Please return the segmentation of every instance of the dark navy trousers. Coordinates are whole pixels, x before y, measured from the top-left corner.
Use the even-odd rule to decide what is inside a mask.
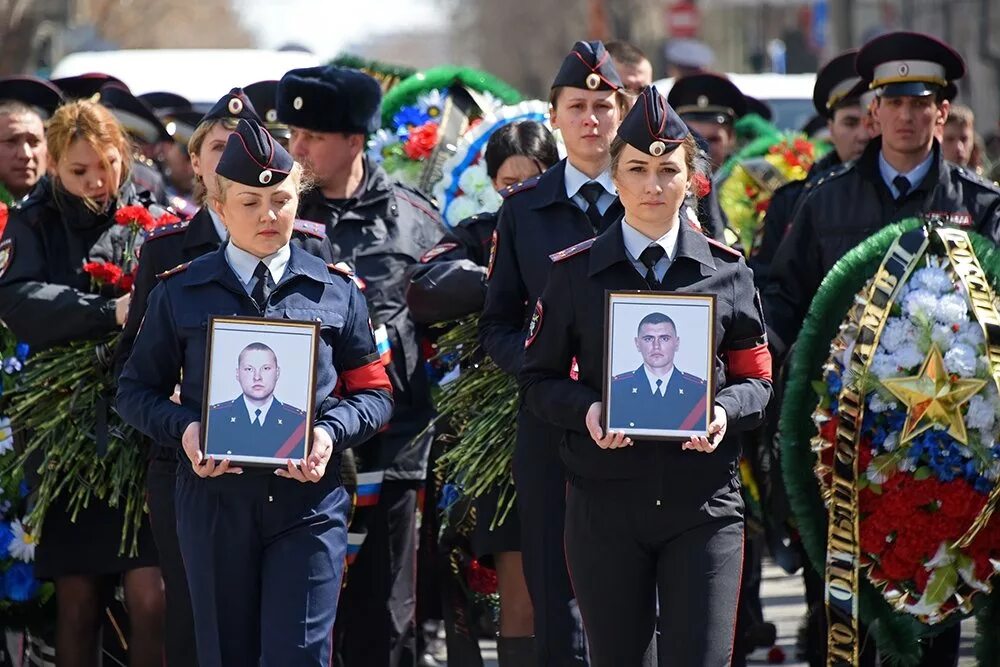
[[[272,473],[245,469],[243,474],[201,480],[182,464],[178,474],[176,505],[178,533],[192,597],[199,667],[329,667],[331,652],[331,641],[346,553],[347,536],[346,519],[350,498],[336,477],[336,466],[331,462],[330,478],[314,484],[279,478]]]

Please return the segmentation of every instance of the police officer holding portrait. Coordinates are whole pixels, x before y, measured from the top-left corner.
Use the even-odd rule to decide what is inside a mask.
[[[392,409],[391,388],[375,346],[364,298],[348,274],[290,244],[303,171],[257,122],[240,120],[217,165],[218,195],[212,204],[231,234],[227,245],[167,273],[151,294],[145,317],[119,382],[117,406],[123,418],[159,444],[182,449],[184,457],[177,480],[177,529],[192,598],[198,659],[201,667],[256,665],[328,666],[331,659],[330,639],[337,611],[347,546],[347,515],[350,499],[338,476],[341,453],[370,439],[388,420]],[[321,331],[315,360],[314,424],[308,456],[278,468],[236,468],[201,453],[201,418],[204,392],[209,315],[242,316],[317,321]],[[251,394],[262,397],[254,387],[254,373],[250,373]],[[177,384],[180,388],[178,402],[170,400]]]
[[[314,186],[300,200],[298,217],[320,224],[327,238],[310,240],[304,247],[329,262],[346,265],[363,284],[377,338],[387,344],[384,357],[393,387],[395,410],[388,428],[354,452],[358,462],[359,479],[380,488],[376,505],[359,507],[352,522],[352,532],[366,537],[348,574],[342,602],[344,610],[337,632],[338,655],[346,666],[392,667],[416,654],[415,581],[417,497],[426,477],[432,430],[427,428],[434,415],[424,357],[405,298],[410,271],[441,236],[444,227],[433,204],[416,191],[392,181],[381,167],[365,154],[367,135],[380,127],[381,88],[375,79],[357,70],[332,66],[291,70],[280,80],[277,93],[277,119],[290,127],[289,151],[305,166]]]
[[[526,408],[553,428],[554,437],[544,445],[557,446],[567,470],[565,539],[567,563],[586,628],[593,667],[639,665],[657,626],[659,664],[674,667],[718,667],[730,663],[740,583],[743,542],[743,510],[738,473],[739,441],[724,435],[759,425],[770,397],[770,359],[752,276],[739,253],[708,238],[682,215],[681,207],[692,178],[697,147],[690,131],[652,85],[645,89],[621,126],[610,150],[611,171],[625,214],[597,237],[557,255],[549,280],[537,303],[532,336],[527,339],[520,381]],[[634,440],[613,429],[605,433],[600,421],[606,360],[604,329],[607,290],[657,290],[695,294],[716,294],[714,368],[717,389],[707,434],[681,442]],[[669,324],[639,328],[665,336],[649,347],[662,349],[669,336]],[[567,369],[576,361],[579,377],[571,378]],[[668,352],[650,365],[663,367]]]

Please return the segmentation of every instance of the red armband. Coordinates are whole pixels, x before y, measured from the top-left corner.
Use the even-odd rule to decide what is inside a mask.
[[[772,378],[772,360],[767,344],[761,344],[751,348],[740,350],[730,350],[727,354],[728,367],[727,372],[728,377],[732,379],[747,378],[753,378],[766,380],[770,382]]]
[[[377,360],[358,368],[342,372],[340,378],[343,382],[345,393],[349,394],[368,389],[382,389],[392,394],[392,386],[381,360]]]

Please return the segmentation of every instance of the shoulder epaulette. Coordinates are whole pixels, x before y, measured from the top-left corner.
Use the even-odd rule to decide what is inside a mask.
[[[471,226],[478,223],[495,222],[497,217],[496,212],[482,212],[463,219],[458,222],[456,226],[463,227]]]
[[[283,407],[290,412],[299,416],[304,416],[306,412],[293,406],[289,405],[285,403],[281,403]]]
[[[235,400],[231,400],[220,403],[211,405],[209,409],[219,409],[228,407],[232,406],[235,402]]]
[[[399,199],[401,199],[430,217],[439,220],[440,216],[436,204],[432,199],[422,192],[416,189],[401,183],[394,182],[392,186],[394,195]]]
[[[957,175],[964,180],[995,192],[1000,192],[1000,186],[996,182],[992,182],[972,171],[963,167],[955,167],[954,170]]]
[[[681,372],[682,376],[686,379],[691,381],[703,385],[707,382],[703,379],[693,375],[685,372]]]
[[[633,371],[628,371],[612,377],[612,380],[615,381],[629,379],[635,376],[636,371],[632,370]]]
[[[593,244],[596,239],[592,238],[569,247],[549,255],[549,259],[554,263],[560,262],[566,259],[589,249]]]
[[[327,235],[325,225],[321,223],[300,219],[295,219],[293,225],[293,230],[320,239],[325,239]]]
[[[347,264],[343,262],[337,263],[328,263],[327,266],[331,272],[337,273],[354,282],[357,287],[361,290],[365,290],[366,284]]]
[[[499,193],[504,200],[511,196],[524,191],[532,189],[536,186],[540,178],[540,175],[525,180],[502,189]]]
[[[808,183],[806,187],[814,188],[824,183],[839,177],[849,172],[854,167],[854,161],[843,163],[828,171],[815,180]]]
[[[186,270],[192,262],[186,262],[166,271],[157,274],[157,279],[163,280],[172,276],[180,273]]]
[[[149,242],[161,238],[183,232],[189,227],[191,221],[182,221],[156,227],[145,237],[145,242]]]
[[[714,239],[710,238],[706,236],[705,237],[709,244],[716,248],[725,252],[738,258],[743,257],[741,252]]]

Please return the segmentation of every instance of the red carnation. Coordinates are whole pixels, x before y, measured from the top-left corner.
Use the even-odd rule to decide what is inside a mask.
[[[160,216],[156,219],[153,226],[158,227],[176,223],[181,221],[179,217],[168,212],[165,212]]]
[[[692,177],[692,190],[697,198],[703,198],[709,195],[711,191],[711,182],[704,173],[696,172]]]
[[[117,285],[122,278],[123,272],[121,268],[113,263],[91,262],[84,263],[84,269],[98,285]]]
[[[428,121],[427,123],[411,131],[404,146],[404,151],[411,160],[416,160],[425,159],[430,157],[438,141],[439,126],[432,121]]]
[[[768,664],[783,664],[785,661],[786,655],[783,649],[779,646],[772,646],[768,652],[767,657]]]
[[[6,204],[0,201],[0,238],[3,234],[8,220],[8,208]]]
[[[150,212],[144,207],[140,205],[133,205],[123,207],[116,212],[115,219],[116,223],[123,226],[133,225],[142,229],[148,230],[153,228],[155,224],[154,220]]]
[[[134,284],[135,276],[134,270],[132,273],[123,274],[116,283],[117,287],[126,293],[130,293]]]
[[[495,570],[482,565],[474,558],[471,562],[467,571],[467,581],[470,588],[473,592],[485,595],[491,595],[497,593],[497,576]]]
[[[904,581],[910,579],[914,574],[916,563],[898,555],[897,550],[894,549],[884,554],[881,560],[881,568],[887,578],[896,581]]]

